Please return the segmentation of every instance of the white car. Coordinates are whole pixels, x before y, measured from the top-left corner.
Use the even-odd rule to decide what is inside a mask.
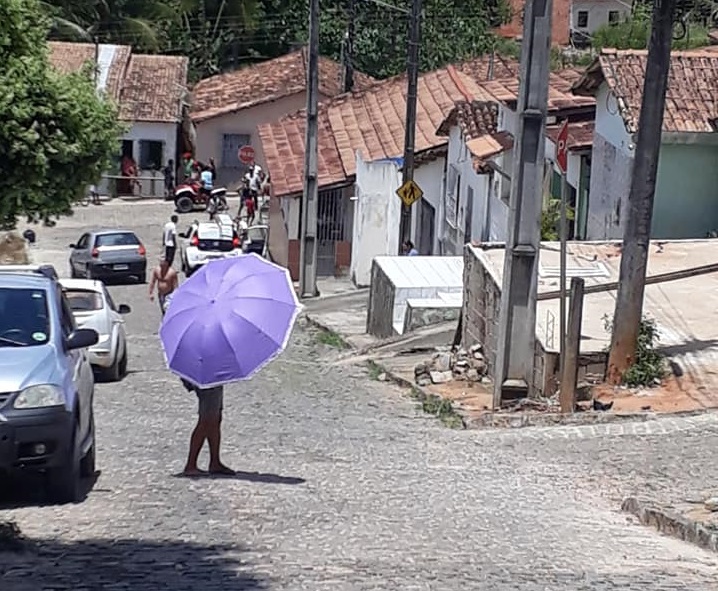
[[[223,220],[204,222],[196,222],[184,233],[179,235],[184,239],[181,246],[181,264],[182,270],[188,277],[198,269],[209,261],[242,255],[242,246],[235,227],[227,215],[228,223]]]
[[[78,327],[95,329],[99,336],[98,342],[87,350],[91,366],[110,381],[118,381],[127,373],[127,340],[123,315],[131,311],[129,306],[122,304],[117,307],[102,281],[97,280],[75,279],[59,279],[64,291]]]

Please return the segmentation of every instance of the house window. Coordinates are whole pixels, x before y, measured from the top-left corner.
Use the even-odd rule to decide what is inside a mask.
[[[457,175],[457,180],[456,184],[455,193],[457,201],[457,206],[455,210],[455,218],[453,221],[456,228],[459,222],[459,209],[458,205],[460,205],[461,187],[461,174]]]
[[[588,26],[589,13],[585,9],[577,12],[577,28],[587,28]]]
[[[139,167],[146,170],[150,169],[159,170],[163,167],[164,155],[164,142],[151,140],[141,140],[139,143],[140,152],[139,157]]]
[[[608,21],[609,25],[615,25],[619,24],[620,19],[620,15],[619,11],[609,11],[608,14]]]
[[[223,134],[222,158],[221,163],[222,168],[242,168],[243,166],[238,157],[238,152],[241,147],[251,144],[251,136],[247,134]]]

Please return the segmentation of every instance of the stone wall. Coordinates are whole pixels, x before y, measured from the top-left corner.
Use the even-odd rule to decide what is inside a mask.
[[[375,259],[372,264],[371,277],[371,282],[368,311],[367,316],[367,333],[379,338],[386,338],[394,336],[393,319],[395,295],[395,289],[392,283]]]

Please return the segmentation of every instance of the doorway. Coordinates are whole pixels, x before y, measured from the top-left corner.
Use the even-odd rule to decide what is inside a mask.
[[[433,255],[435,235],[435,209],[427,200],[422,198],[420,202],[419,219],[419,244],[417,245],[420,255]]]
[[[335,275],[337,267],[336,259],[337,251],[337,243],[345,241],[346,226],[345,221],[345,207],[344,192],[342,188],[319,192],[317,204],[317,275],[326,277]]]

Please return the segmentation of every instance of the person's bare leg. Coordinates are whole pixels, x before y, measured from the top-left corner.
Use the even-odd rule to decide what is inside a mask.
[[[184,476],[197,476],[207,473],[199,469],[197,464],[199,455],[205,440],[207,439],[207,420],[199,419],[191,435],[189,452],[187,462],[183,472]]]
[[[234,475],[235,471],[223,464],[220,458],[221,432],[221,414],[217,417],[210,420],[207,427],[207,438],[209,446],[210,459],[209,470],[211,474]]]

